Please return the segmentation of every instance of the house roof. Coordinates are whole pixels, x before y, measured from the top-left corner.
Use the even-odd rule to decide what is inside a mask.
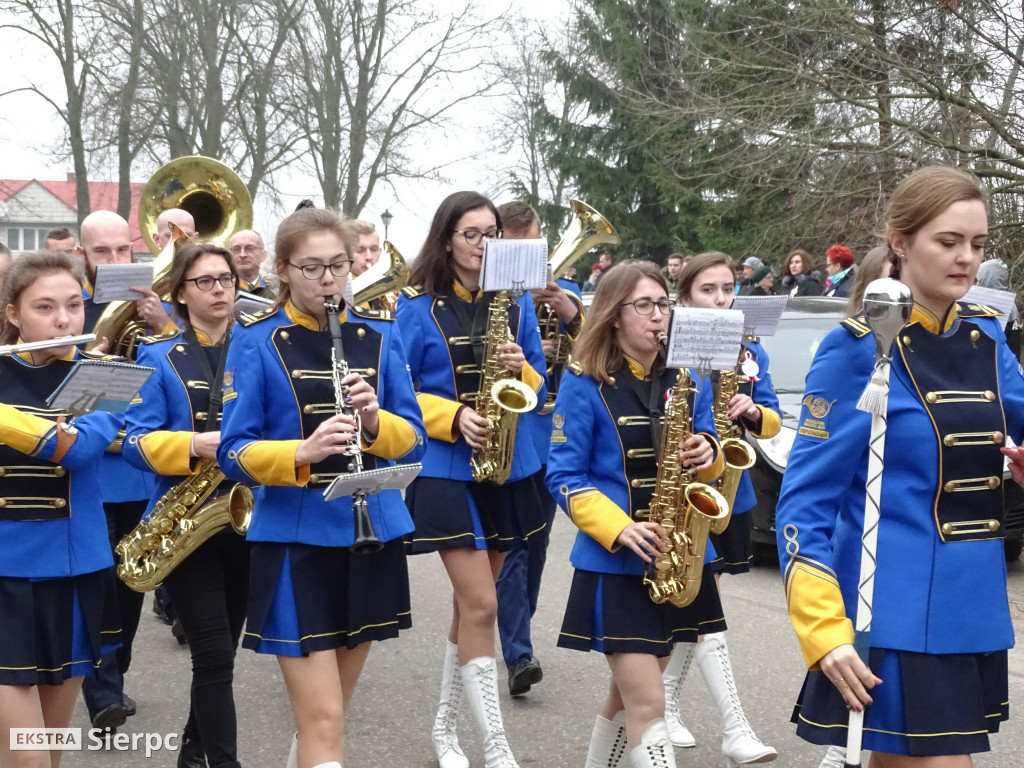
[[[0,179],[0,202],[6,202],[34,182],[44,188],[76,214],[78,209],[75,175],[69,173],[67,179],[62,181],[40,180],[41,179],[21,180]],[[117,211],[118,184],[114,182],[88,182],[91,211],[106,210]],[[128,219],[134,252],[149,252],[141,235],[138,223],[138,205],[144,184],[140,183],[131,183],[131,209]]]

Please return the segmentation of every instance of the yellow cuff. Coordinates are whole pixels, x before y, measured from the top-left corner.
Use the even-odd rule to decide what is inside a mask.
[[[781,418],[777,412],[771,409],[761,405],[755,404],[761,412],[761,418],[757,423],[743,419],[744,426],[753,437],[760,438],[771,438],[778,434],[781,428]],[[760,425],[760,430],[756,429],[758,422]]]
[[[528,362],[524,361],[520,379],[535,392],[539,392],[544,382],[544,377],[533,369]]]
[[[569,515],[577,527],[611,552],[617,548],[615,542],[619,535],[633,520],[609,498],[596,490],[570,495],[567,500]]]
[[[421,393],[416,396],[423,414],[425,428],[429,437],[451,443],[457,442],[458,436],[455,432],[455,416],[461,406],[458,402],[435,395]]]
[[[169,319],[168,323],[161,329],[158,335],[163,335],[180,332],[182,330],[174,323],[173,319]]]
[[[154,473],[162,475],[182,476],[196,474],[200,460],[189,456],[190,447],[194,432],[174,431],[156,431],[131,439],[136,440],[139,452],[149,467]]]
[[[385,410],[378,410],[379,423],[377,437],[371,442],[361,439],[362,450],[381,459],[396,460],[406,456],[416,445],[419,438],[415,430],[407,420]]]
[[[712,444],[715,454],[715,458],[710,466],[696,473],[697,479],[700,483],[710,484],[714,483],[722,474],[725,468],[725,463],[724,454],[718,441],[713,437],[706,433],[698,433]]]
[[[0,439],[12,448],[24,454],[34,456],[44,447],[47,438],[57,427],[56,422],[37,416],[23,413],[8,404],[0,404]]]
[[[281,441],[255,441],[244,446],[235,457],[242,469],[259,484],[271,486],[304,486],[309,480],[309,465],[295,466],[295,456],[300,440],[283,440]]]
[[[854,642],[854,632],[852,623],[845,615],[845,607],[838,583],[830,574],[796,561],[789,570],[786,593],[790,617],[798,638],[804,661],[809,669],[815,668],[822,657],[840,645]]]

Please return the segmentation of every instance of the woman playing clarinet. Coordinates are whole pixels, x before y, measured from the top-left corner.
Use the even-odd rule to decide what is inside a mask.
[[[501,366],[536,392],[541,403],[545,396],[544,360],[532,301],[527,294],[509,306],[507,328],[493,329],[511,340],[496,346],[497,360],[482,360],[482,339],[487,335],[489,308],[496,295],[481,291],[480,276],[486,241],[501,236],[501,221],[491,200],[474,192],[458,192],[445,199],[435,214],[428,235],[399,303],[397,312],[429,439],[422,472],[410,487],[407,500],[416,525],[411,552],[439,552],[453,587],[453,617],[444,654],[441,695],[432,735],[441,768],[465,768],[469,765],[456,737],[456,714],[463,689],[484,742],[487,768],[514,768],[516,764],[507,740],[498,703],[497,673],[494,652],[497,603],[494,583],[502,568],[505,552],[544,526],[541,500],[529,477],[540,469],[540,462],[521,420],[517,429],[508,480],[502,484],[473,481],[471,454],[486,444],[489,434],[488,421],[472,407],[480,387],[482,366]]]
[[[659,337],[666,332],[673,303],[668,297],[664,276],[654,264],[626,262],[613,267],[601,281],[575,349],[575,361],[563,378],[555,406],[547,478],[547,486],[579,528],[570,558],[575,570],[558,646],[605,654],[611,673],[611,685],[592,732],[586,766],[618,765],[629,742],[632,765],[642,768],[676,765],[664,718],[665,700],[662,672],[675,642],[695,643],[701,633],[723,631],[726,626],[711,566],[704,565],[699,593],[687,607],[653,602],[643,581],[645,569],[666,547],[666,532],[658,522],[643,519],[651,504],[658,471],[661,425],[666,395],[677,380],[678,371],[666,368]],[[724,466],[714,433],[711,387],[698,383],[691,407],[693,434],[678,447],[680,464],[695,471],[699,482],[714,482]]]
[[[229,478],[261,484],[247,538],[251,545],[250,597],[243,646],[278,657],[297,725],[295,748],[298,768],[341,768],[344,716],[372,641],[392,638],[410,625],[410,603],[403,537],[414,529],[398,489],[367,496],[366,511],[374,539],[384,545],[371,554],[351,551],[356,538],[356,509],[351,495],[327,501],[323,492],[338,475],[348,476],[357,451],[364,470],[389,466],[396,460],[415,461],[423,451],[423,427],[398,329],[386,314],[345,305],[343,298],[356,238],[340,214],[326,209],[301,208],[282,221],[275,238],[276,266],[281,285],[277,308],[252,316],[242,315],[234,331],[225,369],[223,420],[217,459]],[[334,387],[336,364],[347,364],[349,373]],[[328,305],[337,312],[337,332],[329,330]],[[338,360],[335,351],[343,348],[344,360]]]
[[[11,751],[10,728],[67,728],[83,677],[98,666],[103,652],[116,648],[119,629],[104,622],[104,603],[113,599],[113,565],[97,468],[104,451],[119,433],[120,421],[109,413],[94,412],[70,421],[71,414],[49,408],[46,401],[83,355],[71,344],[58,344],[0,358],[0,596],[0,765],[58,767],[63,751]],[[82,279],[65,253],[45,252],[25,255],[14,263],[4,275],[0,329],[3,343],[40,342],[83,333]]]
[[[823,340],[808,374],[800,425],[785,474],[776,519],[781,564],[791,617],[808,671],[793,717],[799,736],[817,745],[845,745],[849,709],[864,711],[863,743],[874,767],[968,768],[972,753],[989,750],[989,736],[1007,716],[1007,650],[1013,644],[1002,536],[1002,447],[1007,433],[1018,445],[1024,437],[1024,386],[1017,362],[1007,347],[997,313],[982,305],[961,303],[981,263],[988,231],[985,193],[974,175],[935,165],[914,172],[893,191],[885,217],[892,276],[909,286],[915,300],[910,318],[893,345],[879,513],[869,659],[866,665],[853,647],[872,415],[856,407],[875,366],[875,342],[863,313],[846,320]]]
[[[186,324],[184,332],[144,338],[136,361],[155,370],[126,414],[127,426],[123,455],[130,464],[158,475],[157,487],[146,513],[173,487],[197,473],[215,458],[220,436],[220,405],[238,275],[228,251],[218,246],[187,244],[176,253],[167,288],[177,316]],[[202,765],[204,752],[208,766],[238,768],[236,720],[232,681],[235,652],[245,618],[249,572],[248,544],[228,526],[205,542],[172,571],[164,582],[189,641],[193,673],[190,708],[179,755],[179,767]],[[232,487],[233,483],[223,482],[209,501]]]

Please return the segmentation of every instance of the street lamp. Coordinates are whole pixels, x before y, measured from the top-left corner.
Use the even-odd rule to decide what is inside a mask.
[[[394,218],[390,211],[386,209],[381,215],[381,219],[383,223],[384,227],[384,236],[385,241],[388,240],[388,229],[391,222]]]

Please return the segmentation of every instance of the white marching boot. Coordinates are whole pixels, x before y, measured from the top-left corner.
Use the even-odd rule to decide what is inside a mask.
[[[703,642],[699,643],[694,653],[700,670],[714,702],[723,718],[723,731],[722,754],[726,757],[729,768],[748,764],[772,762],[779,755],[773,747],[767,746],[758,739],[744,713],[739,698],[734,678],[724,633],[713,633],[705,636]]]
[[[818,768],[845,768],[847,752],[845,748],[830,745]]]
[[[297,768],[297,731],[293,736],[289,753],[286,764],[286,768]]]
[[[670,740],[674,746],[682,748],[691,748],[696,746],[695,738],[682,722],[678,701],[680,691],[692,662],[694,651],[694,643],[675,643],[668,664],[662,675],[665,691],[665,718]]]
[[[507,740],[500,709],[496,663],[494,657],[477,657],[461,667],[460,671],[464,692],[484,743],[485,768],[519,768]]]
[[[669,740],[667,727],[663,718],[656,718],[647,725],[643,732],[640,745],[630,750],[630,759],[634,768],[676,768],[676,764],[673,746]]]
[[[469,768],[469,763],[459,744],[456,731],[456,720],[462,689],[462,683],[457,661],[457,646],[446,639],[441,686],[440,700],[432,730],[432,739],[437,757],[439,768]]]
[[[598,715],[596,719],[584,768],[628,768],[629,763],[625,755],[627,743],[625,727],[625,710],[621,710],[610,720]]]

